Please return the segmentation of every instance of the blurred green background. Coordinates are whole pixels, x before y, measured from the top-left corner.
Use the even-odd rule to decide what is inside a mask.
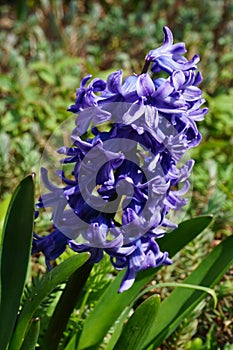
[[[90,73],[95,77],[105,78],[112,71],[123,68],[124,76],[141,71],[145,55],[148,51],[161,45],[163,38],[162,26],[166,25],[173,31],[175,42],[185,41],[189,59],[197,52],[202,58],[199,66],[204,78],[202,86],[209,112],[204,121],[198,124],[203,137],[202,144],[191,152],[196,162],[193,178],[193,193],[191,203],[187,213],[188,217],[207,213],[215,216],[214,223],[209,231],[190,246],[177,259],[165,275],[159,277],[162,281],[182,279],[207,252],[214,245],[225,236],[232,234],[233,228],[233,2],[229,0],[217,0],[195,1],[174,0],[152,1],[128,0],[116,1],[112,0],[100,1],[48,0],[32,1],[18,1],[0,1],[0,114],[0,198],[4,199],[24,176],[33,171],[37,172],[43,147],[55,128],[70,115],[65,109],[74,101],[75,91],[84,75]],[[220,302],[218,310],[213,311],[207,303],[201,306],[177,332],[176,339],[169,339],[162,349],[184,349],[192,337],[202,337],[203,349],[222,349],[224,344],[230,344],[233,337],[233,315],[231,294],[233,290],[232,276],[231,271],[218,287]]]

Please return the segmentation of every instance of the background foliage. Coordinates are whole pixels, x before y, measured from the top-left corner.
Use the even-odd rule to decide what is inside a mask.
[[[188,217],[201,214],[213,214],[215,218],[213,226],[184,250],[176,259],[174,265],[159,272],[158,281],[181,281],[202,260],[213,245],[232,233],[233,221],[233,98],[233,53],[232,48],[233,26],[233,4],[231,0],[198,1],[170,0],[145,2],[125,0],[88,1],[61,0],[21,1],[14,5],[1,1],[0,34],[0,165],[0,198],[5,199],[19,181],[28,173],[34,171],[38,173],[40,156],[46,141],[55,128],[70,115],[65,109],[74,101],[75,90],[79,85],[80,79],[87,73],[104,78],[111,71],[122,68],[125,75],[140,72],[145,54],[151,49],[160,45],[163,39],[162,26],[167,25],[173,30],[175,41],[185,41],[190,57],[197,52],[201,57],[200,68],[205,78],[202,85],[210,112],[204,121],[199,124],[203,137],[201,145],[191,153],[197,163],[194,168],[192,201],[187,213]],[[202,302],[177,331],[175,335],[169,338],[161,349],[194,349],[191,340],[203,342],[199,349],[221,349],[233,339],[232,302],[230,295],[233,290],[231,270],[217,288],[219,302],[217,310],[213,311],[207,302]],[[110,273],[108,264],[104,261],[101,268],[94,269],[92,275],[92,290],[88,296],[90,305],[95,303],[100,285],[108,284]],[[73,315],[64,338],[77,327],[81,327],[82,320]],[[161,298],[165,297],[170,289],[162,289]],[[43,272],[43,262],[38,256],[40,268]],[[90,310],[82,310],[84,317]]]

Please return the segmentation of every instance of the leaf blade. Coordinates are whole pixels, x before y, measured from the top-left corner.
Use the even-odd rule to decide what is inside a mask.
[[[40,320],[38,317],[31,320],[31,325],[28,333],[27,336],[24,341],[20,350],[31,350],[36,348],[37,341],[39,336],[40,326]]]
[[[149,345],[153,343],[154,348],[155,347],[159,346],[163,340],[167,338],[175,329],[187,314],[204,298],[205,294],[204,292],[189,289],[177,288],[172,292],[168,298],[161,303],[161,306],[157,314],[157,319],[153,325],[152,325],[150,333],[142,349],[147,349]],[[211,288],[220,281],[222,277],[231,265],[233,262],[232,249],[233,251],[233,236],[231,236],[226,239],[213,250],[201,263],[183,282],[187,284],[196,284]]]
[[[122,350],[120,349],[129,350],[133,349],[136,350],[141,350],[141,347],[147,337],[148,334],[151,327],[151,323],[153,323],[160,306],[160,297],[157,295],[153,295],[147,299],[136,309],[134,313],[129,319],[120,337],[117,342],[117,343],[113,349],[116,350]]]
[[[59,285],[69,278],[75,271],[87,261],[89,257],[89,253],[82,253],[80,254],[74,255],[67,259],[50,271],[45,274],[41,280],[40,284],[37,287],[33,292],[33,294],[30,299],[26,301],[19,316],[14,333],[9,346],[9,350],[19,350],[27,334],[29,327],[31,318],[32,319],[37,308],[46,296]]]
[[[13,330],[17,315],[21,297],[26,278],[31,249],[34,214],[34,186],[33,175],[30,175],[22,180],[15,190],[9,205],[3,227],[1,254],[0,267],[1,293],[0,312],[1,316],[0,321],[0,343],[3,349],[7,346]]]
[[[124,274],[122,270],[105,291],[101,297],[94,310],[86,320],[84,326],[77,349],[82,350],[89,348],[98,349],[98,347],[105,335],[115,321],[121,314],[126,307],[133,301],[141,290],[154,276],[158,269],[149,269],[137,274],[137,278],[133,286],[128,290],[123,293],[119,294],[117,292]],[[175,255],[180,250],[191,241],[209,225],[212,220],[212,216],[203,216],[188,220],[180,224],[178,228],[175,230],[166,234],[167,235],[159,240],[159,244],[162,250],[168,250],[171,256]],[[112,303],[108,303],[110,299]],[[94,326],[98,323],[98,327]]]

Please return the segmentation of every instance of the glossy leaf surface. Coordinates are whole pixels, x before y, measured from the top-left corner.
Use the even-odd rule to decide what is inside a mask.
[[[0,306],[0,340],[1,348],[5,350],[10,339],[15,323],[26,278],[30,256],[32,240],[34,213],[34,188],[33,175],[30,175],[21,181],[21,182],[15,190],[11,199],[7,212],[3,228],[2,237],[0,269],[0,283],[1,291],[0,295],[1,299]]]
[[[129,319],[114,349],[115,350],[130,350],[132,349],[137,350],[141,350],[143,344],[146,340],[149,333],[151,327],[156,317],[156,315],[159,309],[160,303],[160,297],[157,295],[153,295],[147,299],[137,308],[133,314]]]

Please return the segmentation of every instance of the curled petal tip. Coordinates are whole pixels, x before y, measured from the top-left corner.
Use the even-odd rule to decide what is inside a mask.
[[[173,43],[173,35],[170,29],[166,26],[163,27],[164,35],[164,40],[163,45],[172,45]]]

